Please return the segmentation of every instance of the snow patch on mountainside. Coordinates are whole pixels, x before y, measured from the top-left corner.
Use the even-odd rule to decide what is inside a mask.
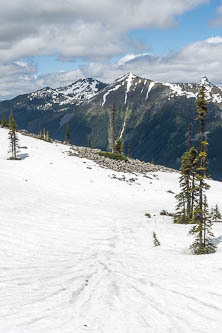
[[[200,86],[204,86],[205,88],[206,99],[209,103],[211,101],[220,104],[222,103],[222,91],[221,87],[215,85],[210,82],[206,76],[204,77],[203,77],[199,84],[183,83],[161,83],[165,86],[169,87],[171,92],[170,93],[168,99],[169,100],[174,97],[178,97],[184,96],[187,98],[193,98],[197,99],[199,93],[200,87]]]
[[[117,85],[107,91],[105,94],[104,92],[102,105],[103,107],[106,102],[106,100],[107,96],[111,93],[110,92],[118,90],[121,86],[122,85]]]
[[[136,76],[132,73],[129,73],[126,79],[126,88],[125,97],[124,104],[128,103],[127,102],[127,99],[128,93],[130,90],[131,86],[133,82],[133,80]]]
[[[153,87],[155,86],[155,82],[150,82],[147,92],[145,99],[147,100],[149,96],[149,94]]]
[[[122,130],[121,128],[121,132],[119,138],[121,139],[123,135],[125,129],[126,123],[126,122],[124,119]]]
[[[163,83],[163,85],[170,87],[171,93],[168,98],[169,99],[170,99],[176,96],[186,96],[188,98],[197,98],[198,92],[194,93],[193,92],[184,90],[179,84],[165,83]]]

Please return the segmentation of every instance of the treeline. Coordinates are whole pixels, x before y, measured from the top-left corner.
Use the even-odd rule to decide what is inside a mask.
[[[208,145],[205,128],[207,113],[207,103],[205,95],[205,88],[202,86],[198,97],[196,106],[197,110],[197,120],[199,120],[199,147],[195,147],[193,144],[192,135],[192,125],[189,129],[189,148],[187,152],[185,152],[181,159],[181,175],[179,179],[180,193],[176,195],[177,204],[176,213],[174,216],[174,222],[181,224],[193,224],[190,233],[195,235],[195,239],[190,248],[193,254],[206,254],[216,252],[216,246],[213,241],[214,236],[212,230],[212,222],[222,219],[217,205],[209,212],[207,197],[207,191],[210,187],[207,182],[208,174]]]

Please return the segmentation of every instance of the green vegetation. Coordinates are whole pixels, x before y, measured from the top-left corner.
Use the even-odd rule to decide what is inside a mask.
[[[0,120],[0,124],[2,128],[8,128],[9,126],[9,120],[5,118],[3,118]]]
[[[208,143],[206,140],[205,130],[207,113],[208,112],[204,86],[202,86],[198,97],[196,107],[200,126],[199,133],[200,138],[199,143],[199,150],[192,146],[191,129],[189,131],[189,151],[184,153],[181,160],[181,174],[179,182],[181,191],[176,197],[177,201],[177,211],[174,217],[174,222],[177,223],[194,224],[189,233],[195,235],[194,243],[190,247],[192,253],[197,255],[213,253],[216,251],[216,247],[213,242],[212,221],[212,214],[209,213],[207,201],[206,192],[210,187],[206,182],[208,171]],[[217,213],[217,219],[219,216],[217,211]]]
[[[70,129],[69,124],[67,124],[65,136],[65,142],[66,144],[70,144],[71,143],[70,140]]]
[[[123,146],[122,142],[120,138],[118,138],[115,145],[115,151],[119,154],[123,154]]]
[[[98,153],[101,157],[102,156],[115,160],[122,160],[126,162],[128,161],[127,157],[123,155],[118,153],[106,152],[100,152]]]
[[[52,141],[49,134],[49,131],[46,131],[44,127],[42,132],[41,129],[39,133],[37,136],[38,139],[43,140],[47,142],[53,143],[52,142]]]
[[[219,220],[219,223],[222,219],[222,216],[220,212],[217,203],[214,209],[213,207],[211,210],[211,218],[213,222],[218,222]]]
[[[13,115],[11,112],[9,119],[9,131],[8,135],[9,141],[9,151],[11,154],[10,160],[17,160],[19,159],[17,155],[17,154],[19,151],[19,141],[18,136],[16,132],[16,123],[14,119]]]

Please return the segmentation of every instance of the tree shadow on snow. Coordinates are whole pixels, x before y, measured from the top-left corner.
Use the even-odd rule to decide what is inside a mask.
[[[213,241],[214,245],[218,245],[221,241],[222,243],[222,236],[220,236],[218,237],[213,239]]]
[[[19,154],[18,157],[20,160],[23,160],[29,157],[29,154],[27,153],[23,153],[25,154]]]

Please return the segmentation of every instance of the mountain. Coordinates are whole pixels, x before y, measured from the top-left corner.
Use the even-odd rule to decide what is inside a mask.
[[[70,105],[80,105],[84,102],[95,96],[99,91],[108,85],[92,78],[87,79],[80,79],[74,83],[67,86],[54,89],[47,87],[30,94],[27,97],[33,104],[38,103],[38,109],[46,110],[50,109],[54,111],[64,111],[67,109],[66,106],[70,107]]]
[[[49,143],[19,134],[21,149],[21,161],[8,160],[8,130],[0,128],[1,217],[0,222],[1,279],[0,298],[0,332],[9,333],[67,333],[102,332],[106,333],[189,332],[220,332],[222,324],[221,309],[221,299],[222,223],[214,223],[213,229],[218,247],[216,254],[197,256],[190,256],[188,249],[194,238],[187,233],[191,226],[172,224],[172,217],[159,215],[163,209],[173,213],[176,204],[174,193],[178,193],[178,173],[158,172],[150,172],[145,175],[117,172],[99,167],[94,162],[68,154],[69,146],[53,143]],[[209,181],[211,188],[208,192],[209,208],[216,205],[222,210],[221,198],[222,184],[215,181]],[[152,236],[154,231],[161,245],[154,248]],[[144,213],[148,213],[152,216],[148,219]]]
[[[48,130],[53,138],[64,140],[66,125],[70,123],[71,133],[71,141],[78,145],[88,146],[89,137],[93,146],[105,150],[110,149],[109,130],[109,113],[115,102],[117,112],[116,119],[116,135],[122,138],[126,152],[130,151],[132,156],[139,159],[165,165],[169,167],[179,168],[181,156],[187,148],[186,144],[189,124],[193,124],[193,138],[194,144],[198,145],[199,124],[196,120],[197,115],[195,103],[201,85],[205,85],[208,104],[208,113],[206,133],[209,143],[209,171],[213,178],[222,179],[222,171],[220,167],[222,160],[220,143],[222,135],[222,88],[213,84],[205,77],[198,83],[176,83],[158,82],[140,77],[131,73],[122,76],[109,85],[93,79],[79,80],[69,86],[55,89],[45,88],[31,94],[21,95],[9,101],[0,102],[0,117],[7,116],[12,110],[19,128],[24,128],[31,132],[39,132],[43,127]]]

